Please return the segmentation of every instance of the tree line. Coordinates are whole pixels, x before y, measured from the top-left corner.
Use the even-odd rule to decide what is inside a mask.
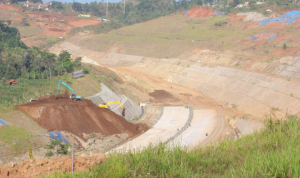
[[[185,10],[194,7],[192,6],[202,5],[202,3],[211,3],[215,0],[154,0],[136,0],[134,1],[126,0],[125,13],[124,12],[124,2],[116,3],[108,3],[108,12],[107,9],[107,4],[103,0],[100,2],[94,2],[82,4],[77,2],[72,3],[72,9],[79,13],[88,14],[104,18],[113,19],[121,22],[125,25],[130,25],[142,22],[156,18]]]
[[[74,60],[71,59],[71,55],[68,51],[63,51],[57,56],[44,50],[34,47],[29,47],[20,40],[20,35],[19,30],[13,27],[9,27],[6,23],[0,23],[0,79],[16,79],[21,77],[31,79],[51,79],[53,76],[62,75],[65,73],[69,73],[81,68],[81,58],[77,58]]]

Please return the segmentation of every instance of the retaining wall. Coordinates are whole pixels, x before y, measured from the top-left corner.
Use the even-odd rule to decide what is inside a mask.
[[[142,111],[141,107],[140,107],[131,100],[124,95],[118,95],[111,90],[105,85],[102,82],[101,85],[102,90],[100,93],[96,93],[98,94],[85,98],[91,100],[94,104],[98,105],[101,104],[105,104],[109,102],[110,101],[120,101],[122,105],[125,109],[125,119],[129,121],[132,121],[135,117],[139,117],[142,115]],[[110,104],[109,106],[110,110],[121,116],[122,114],[123,109],[117,104]]]
[[[128,55],[116,53],[109,53],[109,54],[102,58],[101,61],[99,61],[100,64],[107,65],[112,65],[112,66],[116,65],[121,61],[127,61],[136,63],[140,62],[143,58],[142,56],[138,56]]]
[[[296,58],[294,62],[289,65],[287,65],[283,67],[282,68],[277,74],[280,76],[282,76],[292,78],[300,78],[300,58]]]
[[[220,101],[222,101],[246,113],[259,117],[263,117],[271,112],[271,108],[282,115],[289,114],[295,114],[299,113],[300,109],[300,86],[298,83],[286,80],[255,73],[242,71],[235,69],[224,67],[209,68],[194,65],[192,67],[184,69],[180,74],[174,75],[171,81],[178,84],[192,88]]]

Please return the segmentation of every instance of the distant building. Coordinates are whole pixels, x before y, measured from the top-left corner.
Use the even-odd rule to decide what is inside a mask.
[[[48,10],[49,6],[53,3],[48,3],[42,4],[38,3],[34,3],[27,1],[25,2],[21,2],[20,4],[26,7],[33,9],[43,9]]]
[[[239,4],[234,8],[239,8],[248,7],[249,3],[250,2],[246,2],[243,4]]]

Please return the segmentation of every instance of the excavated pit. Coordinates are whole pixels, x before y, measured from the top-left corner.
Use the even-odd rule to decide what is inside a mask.
[[[60,95],[50,95],[42,97],[35,101],[25,104],[21,105],[17,105],[16,108],[26,113],[34,120],[40,125],[45,128],[49,131],[56,131],[54,130],[70,132],[74,134],[84,140],[88,140],[84,136],[85,134],[98,133],[107,136],[117,134],[127,133],[129,137],[132,137],[140,134],[149,128],[145,125],[133,124],[127,121],[122,117],[107,109],[104,109],[97,106],[90,101],[83,98],[81,101],[74,101],[70,99],[70,95],[67,93]]]

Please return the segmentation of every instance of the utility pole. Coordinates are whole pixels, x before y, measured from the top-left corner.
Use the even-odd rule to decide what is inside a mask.
[[[107,1],[107,8],[106,17],[108,20],[108,0]]]
[[[126,4],[126,0],[124,0],[124,13],[125,15],[125,9],[126,5],[125,4]]]
[[[73,141],[72,154],[72,175],[73,177],[74,169],[74,133],[73,136]]]

